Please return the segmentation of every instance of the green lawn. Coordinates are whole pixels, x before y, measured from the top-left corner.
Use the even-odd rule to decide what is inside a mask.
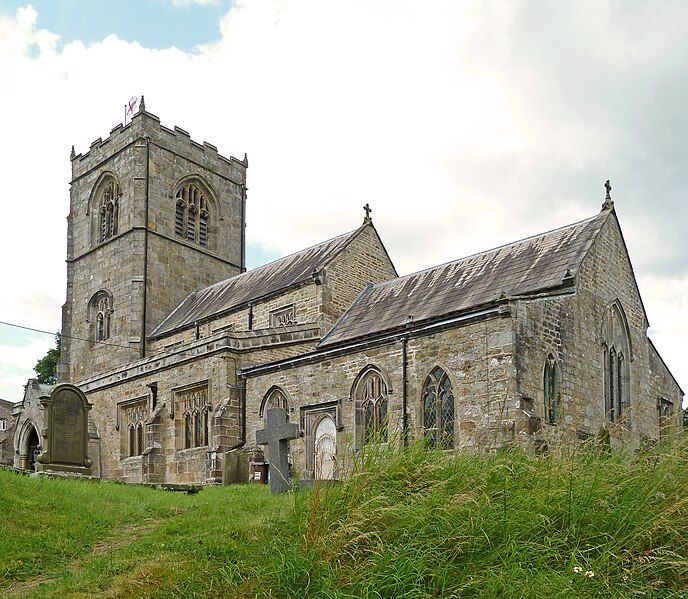
[[[632,457],[583,447],[566,454],[531,455],[513,450],[489,456],[452,457],[416,446],[408,450],[367,455],[347,482],[331,488],[272,497],[264,486],[211,487],[194,496],[123,485],[29,478],[0,470],[0,595],[23,597],[371,597],[685,597],[688,586],[688,447],[686,441]]]

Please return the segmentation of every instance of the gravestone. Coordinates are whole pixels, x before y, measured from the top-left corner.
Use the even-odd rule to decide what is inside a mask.
[[[288,456],[288,441],[298,437],[298,424],[287,422],[287,412],[282,408],[272,408],[267,411],[267,428],[256,432],[256,442],[260,445],[267,445],[269,450],[269,481],[270,489],[274,494],[288,491],[290,487]]]
[[[39,398],[44,410],[45,429],[41,430],[43,451],[38,457],[38,471],[42,472],[79,474],[88,476],[92,474],[92,461],[88,455],[89,434],[88,429],[88,414],[92,406],[79,388],[70,384],[56,385],[49,395]]]

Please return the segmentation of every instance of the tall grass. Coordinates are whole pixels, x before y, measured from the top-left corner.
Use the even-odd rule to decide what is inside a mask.
[[[688,589],[688,445],[685,441],[636,455],[605,452],[594,446],[583,446],[573,450],[537,455],[507,449],[491,456],[464,455],[457,457],[416,444],[406,450],[392,449],[370,450],[359,460],[350,479],[339,485],[297,494],[294,510],[289,519],[271,523],[260,559],[243,570],[259,596],[378,597],[660,597],[683,596]]]

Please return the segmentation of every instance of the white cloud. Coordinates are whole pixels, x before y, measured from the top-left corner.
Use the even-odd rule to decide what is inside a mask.
[[[249,156],[248,239],[284,253],[359,225],[366,201],[373,207],[373,217],[400,271],[407,272],[593,214],[602,202],[604,180],[611,177],[620,217],[662,351],[684,385],[688,384],[688,369],[680,358],[680,337],[671,323],[686,320],[673,296],[688,296],[685,238],[688,215],[683,199],[687,181],[684,165],[688,147],[685,119],[688,38],[682,32],[688,6],[654,3],[651,8],[594,1],[534,8],[527,2],[402,1],[239,0],[221,21],[221,39],[190,54],[176,49],[152,50],[110,36],[96,44],[69,43],[60,51],[55,34],[36,29],[36,12],[28,6],[11,19],[0,20],[0,76],[4,84],[0,102],[6,143],[0,144],[0,162],[11,175],[3,183],[3,221],[13,223],[0,238],[3,260],[0,317],[55,330],[65,292],[65,245],[70,145],[82,151],[122,119],[122,106],[132,94],[145,92],[147,108],[169,125],[180,125],[196,139],[215,143],[224,155]],[[671,288],[671,298],[654,290]]]

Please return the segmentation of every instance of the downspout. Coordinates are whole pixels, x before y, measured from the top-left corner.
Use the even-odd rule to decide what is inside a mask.
[[[402,345],[402,442],[404,447],[408,447],[408,425],[407,402],[407,351],[408,335],[403,335],[400,340]]]
[[[143,275],[143,301],[140,348],[140,358],[146,357],[146,330],[147,308],[148,252],[148,241],[149,199],[149,166],[150,144],[151,139],[149,135],[144,137],[146,144],[145,179],[144,228],[144,252]]]

